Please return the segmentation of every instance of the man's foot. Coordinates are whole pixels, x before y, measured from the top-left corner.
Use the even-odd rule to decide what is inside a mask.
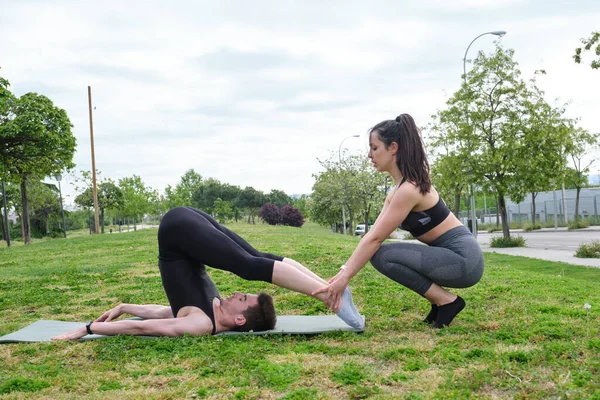
[[[457,298],[451,303],[440,306],[438,306],[438,315],[435,322],[432,327],[437,329],[442,328],[449,325],[454,318],[464,309],[465,305],[465,301],[458,295]]]
[[[432,324],[436,321],[438,314],[438,306],[435,304],[431,304],[431,309],[429,313],[425,318],[423,321],[424,322],[431,325]]]
[[[352,295],[349,287],[346,287],[342,295],[342,304],[337,316],[350,326],[356,329],[364,329],[364,322],[362,317],[356,308],[354,304],[352,299]]]

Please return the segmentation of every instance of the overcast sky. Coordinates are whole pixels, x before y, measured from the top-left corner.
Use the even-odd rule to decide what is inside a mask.
[[[352,134],[362,136],[345,140],[342,147],[353,153],[367,148],[367,128],[406,111],[423,127],[460,85],[463,55],[470,41],[482,32],[505,30],[508,34],[500,40],[505,47],[512,49],[525,79],[542,67],[548,74],[538,80],[549,101],[570,101],[568,116],[581,118],[580,127],[600,133],[600,70],[573,63],[572,56],[581,39],[600,29],[600,1],[439,0],[397,1],[61,1],[0,0],[0,75],[8,79],[16,96],[33,91],[47,96],[67,112],[74,126],[73,133],[77,137],[76,170],[91,170],[87,85],[92,87],[96,166],[103,176],[117,179],[135,174],[161,193],[168,184],[175,186],[185,171],[192,168],[205,177],[212,177],[231,184],[263,190],[280,189],[289,194],[311,193],[313,174],[321,170],[317,160],[337,155],[341,141]],[[469,60],[479,51],[492,51],[495,37],[487,34],[476,41],[469,51]],[[62,188],[69,194],[73,192],[67,176]]]

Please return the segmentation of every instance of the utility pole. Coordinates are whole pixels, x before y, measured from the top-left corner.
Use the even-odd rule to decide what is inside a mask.
[[[91,88],[89,85],[88,88],[89,112],[90,128],[91,155],[92,165],[92,178],[93,180],[92,185],[93,197],[95,213],[95,233],[98,234],[100,233],[99,213],[98,202],[97,190],[96,175],[95,158],[94,143],[93,128],[92,107]]]

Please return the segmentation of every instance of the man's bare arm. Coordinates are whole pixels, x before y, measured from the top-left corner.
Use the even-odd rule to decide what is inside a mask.
[[[99,317],[95,322],[109,322],[117,318],[123,314],[129,314],[146,319],[165,319],[174,318],[171,308],[167,306],[149,304],[145,305],[129,304],[121,304],[106,312]]]
[[[93,322],[90,327],[94,334],[113,336],[118,335],[159,336],[177,337],[186,334],[194,335],[211,334],[213,328],[211,320],[203,313],[193,313],[185,317],[179,318],[136,320],[125,320],[113,322]],[[53,340],[69,340],[78,339],[87,335],[86,325],[59,336],[53,337]]]

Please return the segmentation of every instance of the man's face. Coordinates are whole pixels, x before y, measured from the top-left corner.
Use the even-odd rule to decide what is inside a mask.
[[[258,296],[253,294],[245,294],[238,292],[234,292],[234,294],[224,299],[221,299],[221,307],[230,314],[233,315],[242,314],[247,308],[258,305]]]

